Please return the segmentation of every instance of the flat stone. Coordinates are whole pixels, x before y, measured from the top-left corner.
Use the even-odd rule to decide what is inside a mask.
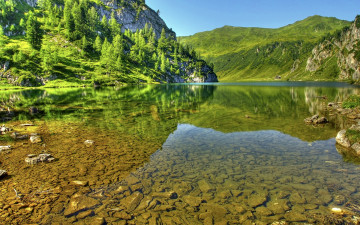
[[[293,211],[286,213],[285,215],[285,219],[289,222],[301,222],[306,221],[308,220],[307,216],[301,213],[295,212],[291,212]]]
[[[127,209],[129,212],[134,211],[140,203],[143,198],[144,197],[142,193],[138,192],[134,192],[133,194],[127,197],[123,200],[123,205],[128,208]]]
[[[64,212],[64,214],[67,218],[68,217],[72,216],[79,212],[91,209],[98,205],[100,205],[100,203],[98,200],[82,195],[75,194],[71,199],[67,207]]]
[[[253,195],[249,196],[248,201],[248,205],[253,208],[257,207],[264,204],[267,200],[267,196],[264,194],[251,194]]]
[[[118,219],[128,220],[132,219],[132,216],[129,214],[123,211],[119,212],[117,212],[113,214],[113,217],[120,218]]]
[[[154,197],[161,198],[172,199],[176,199],[178,196],[176,192],[172,191],[168,192],[156,192],[152,193],[153,198]]]
[[[290,197],[289,199],[294,205],[298,204],[302,204],[306,203],[305,197],[304,199],[300,194],[301,193],[295,192],[293,192]]]
[[[226,215],[228,212],[228,210],[222,206],[215,204],[214,204],[205,203],[201,205],[201,210],[208,211],[206,212],[211,212],[211,213],[213,217],[216,222],[223,220]]]
[[[202,202],[203,201],[200,197],[196,197],[188,195],[187,195],[182,198],[184,202],[188,204],[193,207],[195,207],[199,206]]]
[[[87,186],[88,185],[88,181],[84,181],[74,180],[76,181],[71,181],[72,184],[80,186]]]
[[[81,212],[75,217],[78,219],[83,219],[89,216],[91,216],[95,215],[93,210],[86,210],[88,211]]]
[[[265,216],[265,217],[268,216],[273,215],[273,212],[267,208],[263,206],[256,208],[256,214],[262,217]]]
[[[207,193],[211,191],[214,191],[215,189],[205,180],[200,180],[198,183],[199,189],[202,191],[200,192]]]

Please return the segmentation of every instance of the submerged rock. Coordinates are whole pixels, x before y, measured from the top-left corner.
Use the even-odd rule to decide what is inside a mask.
[[[26,134],[24,135],[21,134],[16,132],[13,132],[11,135],[12,138],[16,140],[24,140],[29,138],[29,135]]]
[[[3,170],[0,170],[0,179],[6,176],[7,176],[7,171]]]
[[[71,199],[67,207],[64,212],[64,215],[67,217],[73,216],[79,213],[93,208],[100,204],[100,201],[97,200],[86,196],[75,194]]]
[[[33,143],[41,143],[42,141],[42,139],[40,135],[36,134],[31,134],[30,138],[30,142]]]
[[[90,146],[94,145],[95,141],[91,140],[86,140],[84,143],[86,147],[92,147]]]
[[[11,150],[11,146],[0,146],[0,152],[8,150]]]
[[[28,156],[25,160],[26,163],[32,165],[36,164],[40,162],[52,162],[56,159],[50,154],[45,154],[46,153],[42,154],[37,155],[33,154],[28,155]]]

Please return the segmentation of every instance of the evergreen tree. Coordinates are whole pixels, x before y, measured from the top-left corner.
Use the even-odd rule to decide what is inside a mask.
[[[166,58],[164,53],[162,53],[161,58],[161,65],[160,66],[161,72],[165,73],[167,71]]]
[[[51,71],[56,63],[58,62],[58,54],[55,47],[54,49],[52,45],[50,42],[44,40],[40,51],[40,56],[42,60],[41,65],[44,72],[47,73]]]
[[[167,40],[166,37],[165,29],[163,27],[160,38],[158,40],[158,49],[162,50],[160,51],[165,51],[166,47],[166,43],[167,45],[166,40]]]
[[[110,30],[109,28],[108,21],[105,15],[102,17],[101,24],[101,28],[104,39],[106,37],[109,37]]]
[[[40,49],[42,38],[42,32],[40,28],[40,24],[32,11],[30,11],[28,15],[28,18],[26,24],[26,37],[29,42],[33,48],[38,49]]]
[[[123,39],[122,35],[118,34],[119,35],[116,35],[113,41],[114,51],[114,55],[117,59],[119,56],[121,60],[123,57],[124,46],[123,45]]]
[[[72,14],[71,10],[72,2],[71,0],[65,0],[65,4],[63,12],[64,17],[63,15],[65,25],[65,29],[66,37],[69,39],[73,38],[72,37],[72,33],[74,32],[75,28],[74,20]]]
[[[111,18],[109,24],[111,32],[111,35],[113,38],[118,35],[121,34],[121,27],[119,23],[117,21],[115,17],[115,15],[113,11],[111,14]]]
[[[90,7],[92,8],[88,10],[88,18],[89,28],[93,33],[96,29],[97,30],[99,22],[99,16],[95,8],[94,7]]]
[[[0,24],[0,46],[3,46],[4,44],[4,36],[3,38],[4,35],[3,28]]]
[[[102,47],[102,41],[100,37],[98,36],[97,36],[93,45],[93,49],[98,53],[101,53]]]

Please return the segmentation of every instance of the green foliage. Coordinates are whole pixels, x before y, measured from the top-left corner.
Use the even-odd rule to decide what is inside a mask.
[[[355,108],[360,106],[360,96],[356,95],[351,95],[350,97],[343,102],[342,107],[345,108]]]
[[[201,53],[202,59],[214,64],[215,71],[219,77],[223,80],[260,79],[272,79],[277,75],[288,75],[292,69],[296,61],[302,62],[301,66],[305,66],[306,58],[310,55],[313,48],[321,39],[324,35],[332,33],[337,30],[341,30],[344,26],[348,26],[351,22],[326,17],[314,16],[287,26],[276,29],[232,27],[227,26],[211,31],[198,33],[192,36],[184,37],[179,37],[180,42],[186,46],[190,46],[198,52]],[[289,76],[296,77],[296,75],[305,71],[304,67],[300,68]],[[336,73],[332,73],[333,78]]]
[[[359,30],[360,28],[360,15],[357,15],[355,21],[355,25]]]
[[[360,142],[360,131],[348,129],[347,128],[346,135],[348,138],[350,142],[351,143],[355,143]]]
[[[26,24],[26,37],[29,42],[32,46],[32,47],[36,49],[40,49],[41,45],[42,37],[42,31],[40,28],[40,24],[37,20],[37,18],[32,11],[30,11],[28,17]]]

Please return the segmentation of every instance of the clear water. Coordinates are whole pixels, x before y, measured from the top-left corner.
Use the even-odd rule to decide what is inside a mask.
[[[334,136],[344,124],[336,120],[322,127],[306,126],[303,119],[317,113],[327,115],[326,101],[341,101],[351,94],[358,94],[357,87],[336,83],[237,83],[194,85],[160,85],[117,88],[40,90],[1,93],[3,102],[11,101],[16,112],[13,120],[6,123],[18,130],[17,124],[31,121],[35,123],[44,136],[46,147],[37,146],[22,150],[24,143],[10,142],[16,147],[11,153],[0,155],[0,169],[4,167],[13,175],[2,182],[3,209],[11,195],[9,190],[16,186],[26,197],[35,193],[48,190],[58,190],[42,197],[48,199],[49,211],[43,210],[46,205],[36,205],[30,215],[20,214],[10,221],[45,223],[51,222],[82,224],[108,223],[114,224],[268,224],[305,223],[309,224],[356,223],[359,213],[360,194],[358,189],[359,167],[356,161],[345,158],[336,151]],[[44,151],[45,147],[58,161],[43,165],[25,166],[22,159],[9,162],[9,158],[22,157],[29,153]],[[40,114],[30,115],[26,108],[34,105],[40,109]],[[89,149],[83,146],[83,140],[94,139],[96,144]],[[70,186],[74,179],[89,182],[84,186]],[[332,212],[332,208],[341,208],[341,214]],[[0,141],[0,145],[10,144],[6,139]],[[4,208],[0,215],[6,215]]]

